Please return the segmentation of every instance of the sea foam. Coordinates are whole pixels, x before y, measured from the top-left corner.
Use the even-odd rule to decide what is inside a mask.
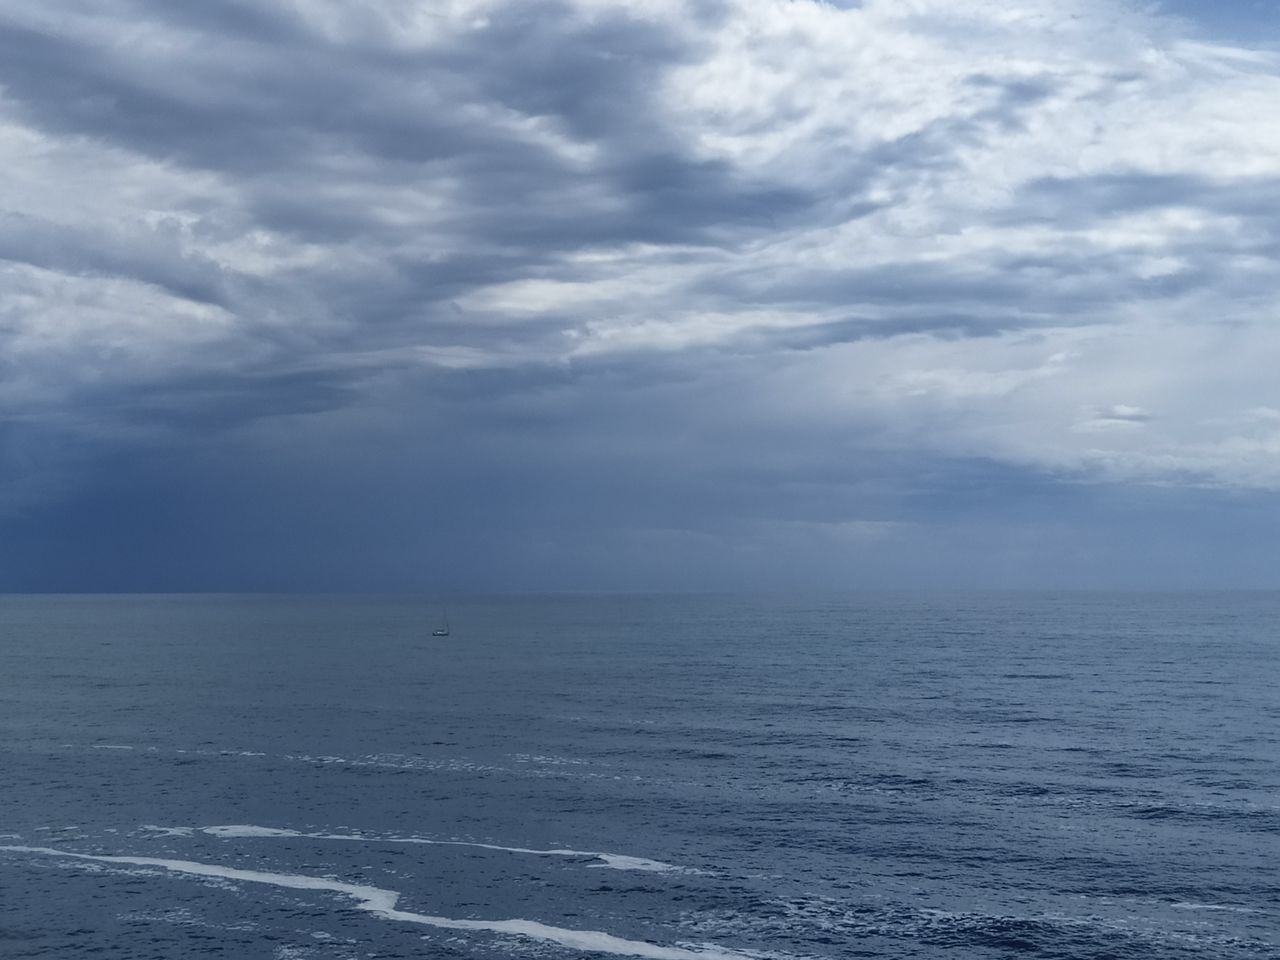
[[[416,837],[376,837],[357,834],[343,834],[300,831],[252,825],[219,825],[200,828],[203,833],[223,838],[304,838],[330,841],[458,846],[537,856],[588,858],[600,861],[589,866],[622,870],[654,872],[698,872],[671,864],[646,858],[602,852],[567,849],[536,849],[457,840],[445,840]]]
[[[169,827],[150,824],[145,824],[139,828],[162,836],[185,837],[193,836],[194,828],[190,827]]]
[[[176,873],[294,889],[335,893],[354,900],[356,908],[387,920],[423,925],[443,929],[472,931],[518,936],[584,951],[660,960],[760,960],[761,954],[732,951],[713,945],[695,949],[667,946],[622,938],[604,932],[562,928],[526,919],[486,920],[458,919],[397,910],[399,892],[327,878],[241,869],[190,861],[140,857],[84,854],[46,847],[0,845],[0,850],[130,866],[158,868]]]

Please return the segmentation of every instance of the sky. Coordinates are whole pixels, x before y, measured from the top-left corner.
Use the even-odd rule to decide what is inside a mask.
[[[833,590],[899,588],[1280,588],[1280,11],[1280,3],[1095,0],[125,0],[0,0],[0,591],[358,590],[415,591]]]

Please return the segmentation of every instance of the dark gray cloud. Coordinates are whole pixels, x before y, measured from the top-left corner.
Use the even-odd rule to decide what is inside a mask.
[[[0,259],[25,264],[45,270],[92,276],[121,276],[157,286],[179,298],[211,305],[228,305],[232,296],[227,287],[226,271],[215,262],[197,252],[185,252],[182,235],[172,228],[121,230],[109,225],[80,226],[57,224],[18,214],[0,213]]]
[[[1280,102],[1275,68],[1247,51],[1184,50],[1169,20],[1086,0],[1072,7],[1027,0],[1021,27],[976,8],[869,4],[476,0],[455,4],[69,2],[55,10],[0,0],[0,158],[11,173],[0,206],[0,588],[646,587],[940,582],[1088,577],[1086,564],[1033,550],[1038,532],[1111,565],[1156,556],[1106,548],[1104,531],[1133,504],[1111,491],[1164,483],[1183,491],[1131,523],[1146,531],[1194,501],[1187,488],[1276,489],[1272,372],[1264,328],[1277,246],[1274,147],[1257,128],[1258,105]],[[1151,37],[1167,43],[1181,73],[1147,58]],[[1189,561],[1168,577],[1204,575]]]

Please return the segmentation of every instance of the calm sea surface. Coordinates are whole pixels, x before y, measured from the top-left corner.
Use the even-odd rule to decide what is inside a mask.
[[[450,603],[451,637],[431,638],[440,608],[416,598],[180,597],[0,597],[0,959],[20,958],[551,958],[633,956],[662,960],[754,958],[1280,958],[1280,595],[971,595],[774,598],[681,597],[477,599]]]

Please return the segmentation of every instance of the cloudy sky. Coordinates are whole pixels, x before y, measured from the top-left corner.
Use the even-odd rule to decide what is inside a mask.
[[[1274,0],[827,0],[0,0],[0,590],[608,590],[909,587],[1280,587],[1280,5]]]

